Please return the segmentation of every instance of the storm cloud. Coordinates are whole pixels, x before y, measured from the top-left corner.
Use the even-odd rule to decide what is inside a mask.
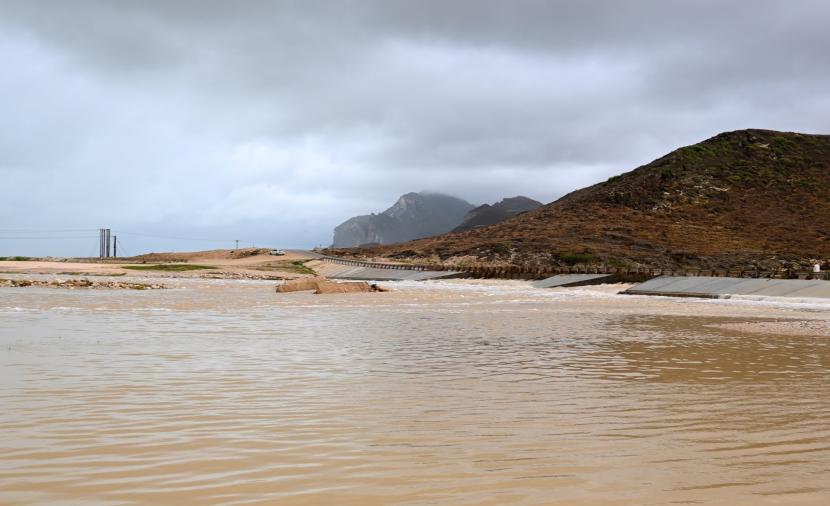
[[[426,190],[447,192],[477,204],[521,194],[546,202],[723,131],[751,127],[830,134],[830,3],[819,1],[688,2],[425,1],[157,1],[123,2],[77,1],[0,1],[0,177],[2,181],[0,254],[92,254],[96,239],[50,239],[51,230],[82,230],[108,227],[123,234],[125,253],[229,246],[218,241],[237,238],[262,245],[307,246],[330,243],[332,227],[352,215],[382,210],[404,192]]]

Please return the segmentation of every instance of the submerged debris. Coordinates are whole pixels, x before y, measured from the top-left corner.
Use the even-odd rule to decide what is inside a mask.
[[[49,280],[7,279],[0,279],[0,287],[48,287],[74,289],[79,288],[108,289],[129,289],[133,290],[166,289],[167,285],[155,283],[151,284],[147,283],[139,283],[122,281],[94,280],[83,279]]]
[[[370,284],[366,282],[335,282],[320,278],[303,278],[284,282],[276,287],[276,293],[284,293],[302,291],[314,291],[315,294],[351,293],[386,292],[387,290],[375,284]]]
[[[318,280],[314,278],[305,278],[301,279],[290,280],[276,286],[276,293],[284,293],[302,291],[309,291],[317,289]]]

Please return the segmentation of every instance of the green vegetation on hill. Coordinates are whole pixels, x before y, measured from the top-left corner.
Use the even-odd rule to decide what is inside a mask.
[[[315,271],[305,265],[309,260],[300,260],[292,261],[284,260],[282,261],[275,261],[253,267],[254,269],[264,271],[276,271],[287,272],[295,274],[301,274],[316,275]]]
[[[830,259],[830,136],[758,130],[743,130],[723,133],[695,145],[680,148],[644,166],[566,195],[557,201],[504,222],[456,234],[447,234],[391,246],[351,250],[351,255],[405,257],[450,265],[469,261],[530,266],[585,264],[642,267],[739,268],[782,269]]]

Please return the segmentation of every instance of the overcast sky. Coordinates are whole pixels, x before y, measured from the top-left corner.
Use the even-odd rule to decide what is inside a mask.
[[[255,241],[257,245],[306,246],[330,244],[333,226],[351,216],[385,209],[403,192],[426,190],[447,192],[478,204],[520,194],[549,203],[567,192],[646,163],[679,146],[697,142],[723,131],[752,127],[830,134],[830,1],[686,1],[574,2],[502,0],[318,1],[0,1],[0,254],[97,255],[95,228],[108,227],[121,237],[123,253],[227,247],[230,243],[150,237]],[[57,234],[81,239],[47,239]]]

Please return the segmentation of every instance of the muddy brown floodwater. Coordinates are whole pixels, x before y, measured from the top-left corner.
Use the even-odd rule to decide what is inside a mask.
[[[172,289],[147,292],[37,288],[0,288],[0,504],[68,504],[502,505],[830,504],[830,338],[808,332],[830,318],[830,306],[803,302],[708,301],[617,296],[610,287],[556,291],[535,290],[520,282],[448,282],[390,284],[395,292],[346,295],[274,294],[272,282],[166,279]],[[739,329],[774,329],[795,321],[803,333],[753,332]]]

